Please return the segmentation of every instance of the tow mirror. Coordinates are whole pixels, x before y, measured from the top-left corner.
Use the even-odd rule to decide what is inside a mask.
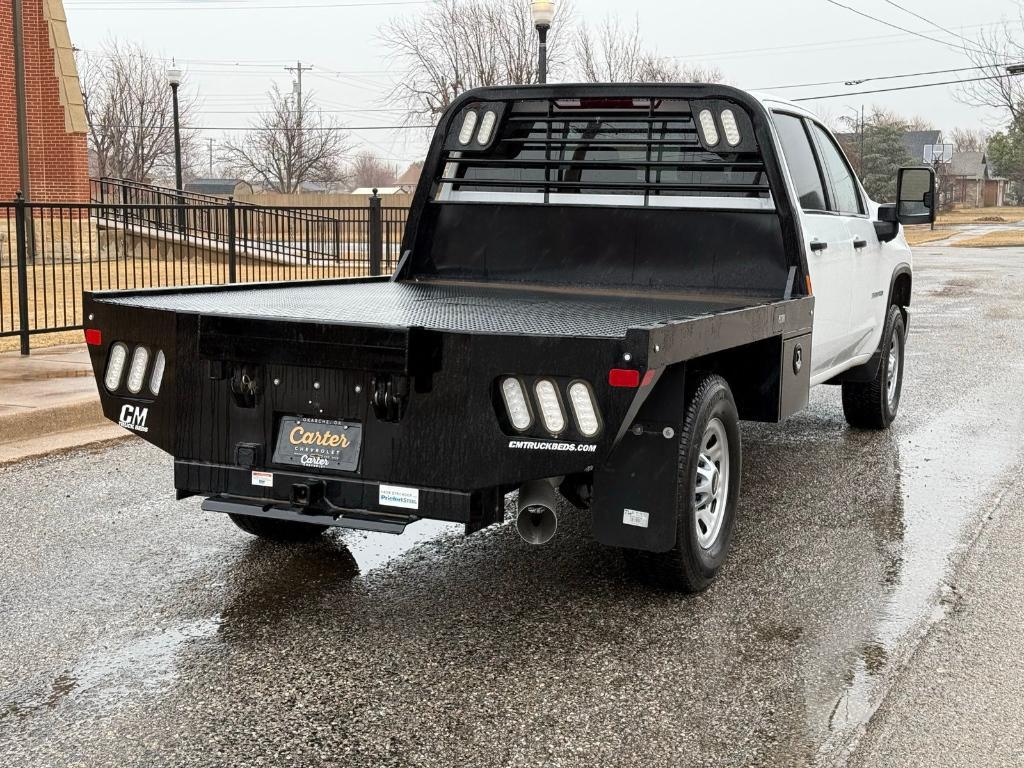
[[[899,169],[897,183],[897,219],[902,225],[925,224],[934,222],[936,215],[935,174],[933,169],[925,167],[909,167]]]

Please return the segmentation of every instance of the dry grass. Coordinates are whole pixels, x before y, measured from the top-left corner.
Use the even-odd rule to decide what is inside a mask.
[[[970,238],[959,240],[954,243],[954,247],[1024,247],[1024,228],[1014,228],[1014,229],[994,231]]]
[[[952,236],[955,232],[954,230],[940,227],[933,231],[928,225],[923,225],[919,226],[905,227],[905,235],[908,242],[911,246],[916,246],[944,240]]]
[[[938,224],[951,225],[995,223],[1016,223],[1024,220],[1024,207],[990,207],[986,208],[961,208],[939,214],[938,219]]]

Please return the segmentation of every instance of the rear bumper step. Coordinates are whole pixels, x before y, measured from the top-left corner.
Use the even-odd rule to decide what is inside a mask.
[[[410,515],[365,515],[353,513],[340,513],[336,516],[325,514],[312,514],[301,508],[282,506],[260,500],[242,499],[227,497],[211,497],[202,502],[202,510],[208,511],[314,524],[334,527],[402,535],[407,525],[421,518]]]
[[[497,488],[466,492],[434,488],[401,486],[353,477],[312,475],[284,470],[260,471],[242,467],[178,460],[175,464],[175,483],[179,496],[202,496],[210,498],[202,508],[216,511],[267,516],[345,527],[358,527],[353,521],[385,521],[392,525],[399,522],[402,526],[422,518],[466,524],[468,533],[504,519],[503,494]],[[248,505],[245,510],[228,510],[207,506],[212,502]]]

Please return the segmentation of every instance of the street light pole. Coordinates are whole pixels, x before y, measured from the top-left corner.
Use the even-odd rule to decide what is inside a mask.
[[[538,82],[544,85],[547,81],[547,36],[553,20],[555,5],[554,0],[531,0],[531,13],[534,25],[537,30],[539,38]]]
[[[182,77],[182,71],[174,66],[172,61],[172,67],[167,70],[166,76],[172,92],[173,134],[174,139],[175,181],[176,190],[180,193],[183,187],[183,182],[179,109],[178,90]],[[179,194],[176,198],[177,207],[177,217],[179,229],[184,235],[186,228],[186,221],[183,198]]]
[[[179,110],[178,89],[181,81],[182,71],[172,66],[167,71],[166,76],[172,92],[173,126],[175,165],[175,175],[176,189],[181,190],[183,186]]]

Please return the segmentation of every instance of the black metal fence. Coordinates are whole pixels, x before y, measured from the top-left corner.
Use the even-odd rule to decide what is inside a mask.
[[[390,274],[397,264],[408,209],[384,206],[380,197],[371,197],[365,207],[267,207],[136,184],[101,180],[93,184],[93,202],[78,204],[25,202],[20,199],[0,205],[0,338],[18,336],[22,353],[29,354],[31,335],[82,328],[81,295],[84,290],[120,289],[241,282],[318,279]]]

